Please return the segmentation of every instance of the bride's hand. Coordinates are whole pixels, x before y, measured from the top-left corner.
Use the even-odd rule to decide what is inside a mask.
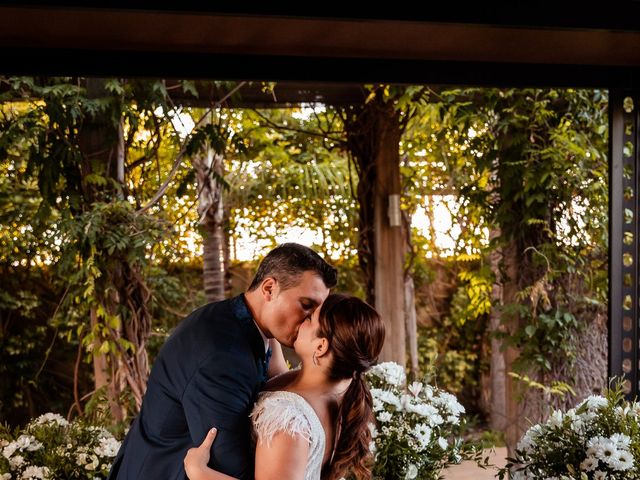
[[[184,459],[184,468],[190,480],[197,480],[203,476],[208,469],[207,465],[210,458],[210,450],[217,434],[217,428],[211,428],[200,446],[189,449]]]

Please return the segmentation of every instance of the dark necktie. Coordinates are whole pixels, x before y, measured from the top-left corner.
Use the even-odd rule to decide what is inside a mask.
[[[269,347],[266,352],[265,354],[265,358],[263,362],[263,380],[265,383],[268,378],[268,372],[269,362],[271,358],[272,353],[272,349]]]

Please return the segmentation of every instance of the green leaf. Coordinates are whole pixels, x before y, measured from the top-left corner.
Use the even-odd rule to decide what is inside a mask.
[[[188,80],[184,80],[180,81],[184,93],[189,93],[193,95],[193,96],[197,98],[199,97],[199,93],[197,89],[194,81]]]
[[[535,326],[531,325],[527,325],[525,328],[525,333],[526,333],[528,337],[533,337],[535,334],[537,330]]]

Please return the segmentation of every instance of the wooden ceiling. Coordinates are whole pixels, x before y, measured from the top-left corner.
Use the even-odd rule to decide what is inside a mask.
[[[313,12],[304,7],[245,7],[203,6],[201,2],[180,2],[178,6],[148,8],[148,2],[95,2],[90,9],[82,2],[3,2],[0,6],[0,69],[2,74],[50,74],[250,80],[265,80],[307,85],[307,91],[291,98],[323,96],[321,85],[333,85],[331,95],[342,95],[338,84],[375,82],[515,86],[631,87],[638,84],[640,68],[640,1],[610,2],[596,7],[572,2],[546,2],[481,4],[473,7],[446,5],[422,14],[405,5],[396,12],[366,11],[356,16],[343,13],[337,8],[319,7]]]

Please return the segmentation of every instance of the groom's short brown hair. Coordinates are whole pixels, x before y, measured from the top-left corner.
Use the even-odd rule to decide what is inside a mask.
[[[254,291],[266,277],[272,277],[276,279],[283,290],[293,287],[299,283],[301,275],[306,271],[312,271],[320,277],[327,288],[334,288],[337,282],[337,272],[336,268],[327,263],[317,252],[303,245],[292,243],[285,243],[275,248],[268,253],[260,264],[248,291]]]

